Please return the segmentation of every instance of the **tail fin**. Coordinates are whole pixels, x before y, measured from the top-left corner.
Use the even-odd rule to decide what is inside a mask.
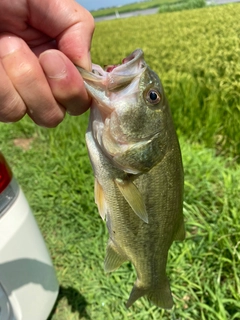
[[[165,278],[163,282],[161,278],[161,286],[152,288],[145,289],[141,287],[138,287],[136,283],[135,284],[132,290],[129,298],[126,304],[126,307],[129,308],[136,300],[145,295],[147,295],[147,296],[152,303],[158,307],[165,309],[171,309],[173,305],[173,301],[171,292],[169,284],[167,277]]]
[[[134,302],[141,297],[147,294],[147,290],[139,287],[135,284],[133,287],[132,291],[131,292],[128,300],[126,304],[127,309],[128,308],[131,307]]]
[[[171,309],[173,306],[173,300],[169,284],[168,279],[166,278],[161,287],[156,288],[148,293],[148,297],[151,302],[158,307],[165,309]]]

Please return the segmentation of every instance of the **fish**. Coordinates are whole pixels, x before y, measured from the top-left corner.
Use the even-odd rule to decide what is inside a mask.
[[[119,268],[125,261],[130,261],[136,270],[137,278],[125,306],[128,308],[138,299],[145,296],[156,306],[165,309],[171,309],[173,305],[173,300],[166,269],[169,248],[175,240],[184,240],[185,234],[183,211],[183,168],[180,147],[167,99],[160,78],[147,64],[144,59],[144,54],[141,49],[137,49],[117,64],[109,65],[104,68],[94,63],[90,72],[78,67],[83,79],[87,92],[92,98],[88,128],[86,134],[86,142],[95,180],[94,191],[96,204],[101,217],[106,223],[109,235],[104,266],[105,272],[112,272]]]

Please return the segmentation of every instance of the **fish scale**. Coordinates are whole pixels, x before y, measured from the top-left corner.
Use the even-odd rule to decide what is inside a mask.
[[[93,72],[88,72],[80,68],[87,91],[93,98],[88,129],[86,135],[86,140],[89,154],[95,177],[95,200],[102,218],[106,223],[109,235],[104,266],[106,272],[114,272],[124,261],[131,261],[137,273],[137,278],[126,306],[129,307],[139,298],[146,295],[156,306],[167,309],[173,307],[173,301],[169,284],[166,273],[166,267],[169,248],[174,240],[183,240],[185,236],[182,208],[183,204],[183,172],[180,148],[174,127],[171,114],[160,79],[147,65],[144,60],[142,51],[138,49],[123,60],[123,64],[110,66],[103,69],[99,66],[93,64]],[[108,78],[113,79],[113,83],[109,84]]]

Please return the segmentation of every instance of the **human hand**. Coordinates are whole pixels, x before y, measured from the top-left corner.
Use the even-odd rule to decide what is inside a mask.
[[[89,12],[73,0],[17,0],[0,0],[0,7],[0,122],[15,122],[22,118],[26,113],[39,125],[47,127],[54,127],[62,121],[66,111],[73,115],[78,115],[86,111],[90,104],[90,99],[87,94],[82,78],[74,64],[91,71],[90,49],[92,36],[94,29],[94,20]]]

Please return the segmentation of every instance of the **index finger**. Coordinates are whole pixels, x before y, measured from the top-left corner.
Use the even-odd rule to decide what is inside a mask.
[[[94,30],[94,20],[89,11],[88,11],[73,0],[60,0],[62,1],[48,0],[34,0],[28,2],[30,11],[29,22],[32,26],[46,34],[57,41],[58,49],[62,51],[66,56],[76,64],[88,70],[91,70],[91,60],[90,55],[91,41]]]

